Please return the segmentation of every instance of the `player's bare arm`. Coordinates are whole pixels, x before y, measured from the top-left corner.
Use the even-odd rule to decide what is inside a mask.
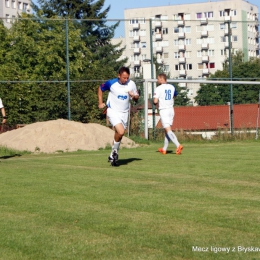
[[[101,89],[100,88],[99,86],[98,89],[98,107],[101,109],[105,107],[106,106],[104,102],[103,101],[103,93]]]

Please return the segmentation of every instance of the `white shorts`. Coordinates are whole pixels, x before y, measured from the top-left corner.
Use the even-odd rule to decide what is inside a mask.
[[[173,125],[174,115],[174,109],[172,108],[166,108],[168,109],[163,109],[159,111],[160,115],[161,121],[163,128],[169,127]]]
[[[124,129],[128,128],[127,127],[128,121],[128,117],[129,113],[127,112],[119,112],[114,110],[110,108],[108,108],[107,111],[107,115],[109,120],[112,125],[113,126],[114,126],[120,123],[123,125]]]

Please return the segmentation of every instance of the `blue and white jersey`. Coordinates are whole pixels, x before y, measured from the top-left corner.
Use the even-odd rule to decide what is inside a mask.
[[[166,83],[167,84],[163,84],[159,85],[155,90],[153,99],[154,98],[157,98],[159,101],[159,110],[170,108],[172,108],[174,104],[174,100],[173,98],[177,96],[178,93],[173,85]]]
[[[109,91],[109,93],[106,105],[107,105],[107,107],[111,108],[116,111],[123,112],[128,112],[129,110],[129,106],[130,98],[128,92],[132,92],[136,95],[138,95],[137,88],[136,90],[136,85],[132,80],[128,80],[125,84],[121,84],[117,78],[106,81],[104,84],[103,83],[100,87],[100,88],[102,92],[107,91]]]

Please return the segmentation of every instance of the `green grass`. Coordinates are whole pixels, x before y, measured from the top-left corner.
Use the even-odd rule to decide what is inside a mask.
[[[139,148],[120,150],[119,167],[111,167],[107,161],[108,150],[53,154],[20,154],[16,152],[8,157],[0,148],[0,260],[45,259],[123,259],[242,259],[260,259],[260,252],[238,252],[239,247],[259,247],[260,219],[260,190],[259,141],[245,141],[247,142],[213,143],[185,143],[182,156],[175,155],[173,145],[169,146],[173,151],[164,156],[157,152],[158,144],[145,145]],[[229,247],[236,251],[214,253],[210,247]],[[208,248],[208,252],[195,251],[196,246],[204,249]]]

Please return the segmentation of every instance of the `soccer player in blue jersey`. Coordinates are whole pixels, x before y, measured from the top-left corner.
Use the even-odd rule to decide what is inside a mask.
[[[112,149],[108,159],[111,163],[112,166],[117,166],[118,157],[118,153],[121,141],[124,135],[128,122],[128,116],[130,104],[130,100],[138,101],[139,95],[137,91],[136,85],[133,81],[129,79],[130,73],[129,68],[125,67],[120,67],[117,78],[111,79],[100,85],[98,89],[98,107],[101,109],[107,106],[107,115],[110,122],[115,130],[114,139],[112,145]],[[103,101],[103,91],[109,91],[109,92],[106,104]]]
[[[155,90],[153,98],[153,101],[155,105],[159,102],[159,111],[162,124],[162,125],[165,130],[164,148],[159,148],[158,151],[163,154],[166,154],[169,143],[171,141],[175,144],[176,148],[176,154],[179,155],[181,154],[183,147],[178,141],[177,137],[176,136],[172,131],[172,126],[174,118],[174,99],[177,95],[177,91],[173,85],[167,83],[167,79],[166,74],[163,73],[159,74],[157,78],[157,82],[159,85]]]

